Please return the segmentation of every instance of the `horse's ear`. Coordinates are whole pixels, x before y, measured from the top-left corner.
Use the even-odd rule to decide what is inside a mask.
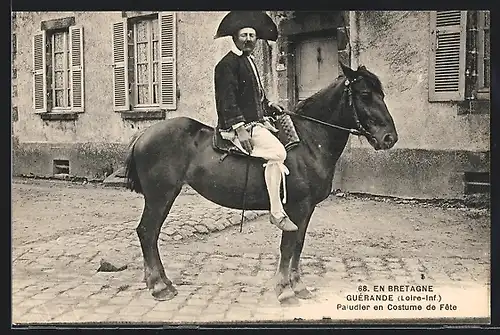
[[[356,78],[356,74],[354,70],[353,70],[349,67],[345,65],[341,62],[339,60],[339,63],[341,67],[344,74],[348,79],[353,80]]]

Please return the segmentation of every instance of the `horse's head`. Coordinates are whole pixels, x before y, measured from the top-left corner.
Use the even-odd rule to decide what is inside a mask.
[[[353,120],[357,129],[365,133],[369,142],[376,150],[393,148],[398,139],[397,132],[392,118],[384,101],[384,95],[380,81],[377,76],[370,72],[362,65],[355,71],[341,63],[340,64],[346,78],[345,85],[348,101],[352,111]]]

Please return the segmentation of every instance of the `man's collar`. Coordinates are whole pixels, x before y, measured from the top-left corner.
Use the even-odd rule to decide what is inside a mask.
[[[235,42],[232,42],[231,51],[237,55],[242,57],[243,53],[240,49],[238,49],[234,43]],[[249,58],[250,56],[253,60],[254,56],[253,55],[249,55]]]
[[[231,51],[237,55],[240,56],[242,56],[243,52],[239,49],[238,49],[234,43],[234,41],[232,44]]]

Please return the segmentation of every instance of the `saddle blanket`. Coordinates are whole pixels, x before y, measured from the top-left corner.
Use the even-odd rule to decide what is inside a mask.
[[[280,141],[288,152],[300,143],[300,139],[296,130],[293,121],[290,116],[286,114],[281,114],[283,115],[278,116],[273,126],[277,129],[277,132],[272,132]],[[219,130],[217,128],[214,132],[213,141],[213,147],[215,150],[230,154],[234,154],[238,155],[249,156],[244,152],[242,151],[235,145],[229,140],[223,138]]]

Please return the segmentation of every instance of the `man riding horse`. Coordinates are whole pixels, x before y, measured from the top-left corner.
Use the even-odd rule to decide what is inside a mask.
[[[216,37],[231,36],[233,43],[232,48],[215,67],[215,96],[218,119],[217,129],[223,139],[230,141],[241,150],[251,156],[261,158],[267,161],[264,165],[264,175],[270,202],[270,222],[284,231],[294,231],[299,228],[290,220],[284,210],[280,197],[280,190],[282,181],[285,189],[284,177],[290,172],[284,164],[287,153],[285,147],[273,133],[278,131],[269,121],[269,117],[283,112],[283,107],[267,99],[252,55],[257,39],[277,40],[277,27],[269,16],[263,12],[230,12],[220,23]]]
[[[375,150],[391,149],[399,139],[392,117],[384,101],[384,93],[379,78],[361,65],[356,71],[340,63],[344,74],[297,106],[291,113],[267,101],[250,55],[257,38],[277,40],[277,28],[267,14],[229,14],[221,23],[219,36],[232,35],[236,50],[227,54],[217,65],[215,72],[216,101],[219,118],[218,127],[229,141],[217,142],[221,136],[210,126],[187,116],[175,117],[156,123],[135,135],[131,141],[125,163],[128,188],[144,196],[144,209],[136,230],[140,241],[144,264],[144,280],[154,299],[170,300],[179,293],[166,273],[159,253],[158,240],[161,230],[183,185],[189,185],[199,194],[210,201],[226,208],[257,210],[268,209],[270,201],[271,222],[283,230],[280,245],[280,258],[276,275],[275,290],[278,301],[283,302],[312,296],[302,280],[299,267],[307,229],[316,206],[330,195],[336,165],[348,141],[350,133],[364,135]],[[287,193],[286,214],[279,198],[282,175],[289,170]],[[259,159],[241,158],[226,154],[234,149],[228,145],[237,145]],[[280,140],[276,139],[265,117],[273,112],[281,113],[276,119]],[[291,135],[289,124],[294,125],[297,137]],[[260,161],[262,158],[267,161],[264,175]],[[285,142],[285,148],[295,147],[287,153],[281,144]],[[246,176],[251,177],[245,185],[241,182]]]

